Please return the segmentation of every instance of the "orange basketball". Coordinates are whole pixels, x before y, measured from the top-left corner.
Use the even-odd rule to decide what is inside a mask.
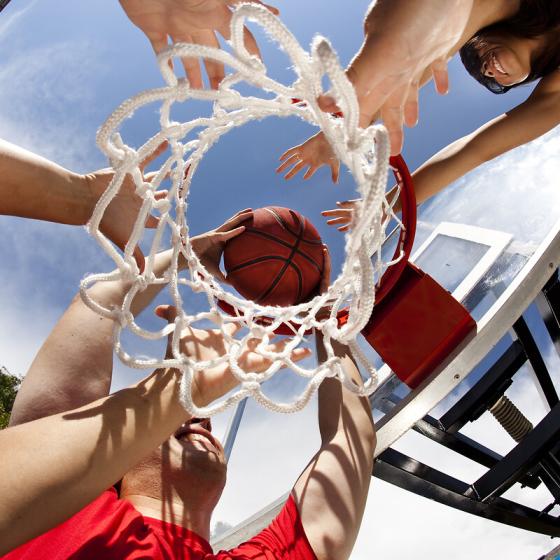
[[[306,301],[315,295],[318,289],[324,266],[323,244],[317,231],[310,221],[294,210],[281,207],[265,207],[254,211],[252,217],[243,223],[245,231],[228,242],[224,251],[224,265],[230,282],[242,296],[259,304],[285,306],[297,304]]]

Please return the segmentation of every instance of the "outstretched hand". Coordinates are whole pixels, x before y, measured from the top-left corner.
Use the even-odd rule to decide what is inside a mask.
[[[321,166],[328,165],[331,170],[331,176],[333,183],[338,183],[340,166],[340,163],[327,139],[324,133],[320,132],[310,138],[305,142],[288,150],[279,157],[283,163],[275,170],[278,174],[289,169],[284,178],[288,180],[292,178],[305,168],[307,168],[303,176],[305,180],[310,179]]]
[[[107,208],[100,224],[100,231],[123,251],[132,231],[142,205],[142,199],[135,193],[135,185],[131,176],[127,174],[119,191]],[[105,191],[115,174],[114,169],[106,168],[84,175],[83,177],[94,200],[97,201]],[[168,149],[165,141],[147,158],[140,164],[140,170],[143,172],[147,165]],[[144,270],[145,258],[139,246],[134,249],[133,255],[140,269]],[[149,215],[144,227],[151,228],[157,227],[159,219]],[[155,193],[155,201],[167,197],[167,191],[163,190]],[[146,173],[143,177],[146,182],[151,182],[157,173]]]
[[[121,5],[131,21],[145,33],[157,55],[169,47],[168,38],[174,43],[193,43],[220,49],[217,33],[226,39],[230,40],[230,25],[233,7],[242,2],[248,2],[262,5],[275,14],[279,13],[277,9],[258,0],[120,0]],[[203,89],[202,74],[199,61],[192,58],[183,58],[182,62],[191,87],[198,89]],[[224,65],[207,59],[204,63],[211,87],[216,89],[224,76]],[[246,49],[252,54],[261,57],[256,40],[246,27],[244,33]]]
[[[224,338],[220,330],[214,329],[204,330],[187,327],[181,334],[180,349],[182,353],[200,361],[212,360],[227,355],[229,351],[229,344]],[[197,406],[205,406],[224,395],[237,386],[238,382],[226,362],[216,366],[197,373],[193,385],[193,398]],[[251,339],[238,361],[240,367],[247,372],[262,373],[271,365],[271,361],[258,353],[257,346],[260,341],[256,339]],[[156,314],[170,323],[174,322],[177,316],[177,310],[174,306],[163,305],[155,309]],[[291,357],[293,361],[298,361],[310,355],[311,351],[307,348],[297,348],[292,353]],[[280,341],[269,344],[266,349],[271,352],[281,352],[290,339]],[[224,326],[224,331],[230,336],[234,336],[242,327],[237,323],[230,323]],[[167,356],[172,358],[171,341],[171,335],[168,341]]]
[[[213,275],[223,282],[228,283],[227,279],[220,268],[220,260],[227,241],[235,237],[244,231],[245,227],[240,224],[252,217],[252,209],[246,209],[237,213],[216,229],[210,231],[192,238],[191,243],[193,250],[197,255],[204,267]]]
[[[354,199],[336,203],[339,208],[323,211],[320,213],[325,217],[329,218],[327,221],[327,225],[337,227],[338,231],[342,232],[346,232],[351,229],[355,206],[359,199]]]
[[[423,0],[412,3],[408,0],[379,0],[373,4],[365,19],[365,37],[361,48],[347,69],[348,77],[355,87],[361,111],[361,126],[366,127],[380,116],[389,132],[392,154],[397,155],[401,151],[403,140],[403,123],[414,127],[418,118],[418,88],[431,72],[438,93],[446,93],[448,89],[447,58],[460,39],[471,14],[473,0]],[[339,110],[333,98],[325,94],[318,99],[321,110],[332,113]]]

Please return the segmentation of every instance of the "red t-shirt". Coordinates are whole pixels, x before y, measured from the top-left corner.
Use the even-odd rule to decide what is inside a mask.
[[[317,560],[308,541],[294,500],[290,497],[279,514],[267,528],[247,542],[232,550],[213,553],[209,543],[197,534],[182,527],[143,516],[127,500],[119,500],[115,489],[110,489],[67,521],[7,554],[2,560],[166,560]]]

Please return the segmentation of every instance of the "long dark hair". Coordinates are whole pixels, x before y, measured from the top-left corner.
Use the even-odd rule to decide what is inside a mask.
[[[469,74],[493,93],[504,93],[514,87],[534,81],[552,72],[560,67],[560,0],[522,0],[520,8],[516,14],[510,18],[491,25],[477,32],[460,50],[460,57]],[[530,75],[522,82],[511,86],[502,86],[495,79],[482,75],[482,62],[478,51],[484,43],[486,35],[497,31],[502,32],[521,38],[532,39],[539,37],[545,37],[545,46],[532,58]]]

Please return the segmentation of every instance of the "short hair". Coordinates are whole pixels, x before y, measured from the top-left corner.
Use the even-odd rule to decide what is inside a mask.
[[[460,50],[461,61],[471,76],[493,93],[501,94],[506,92],[510,89],[536,80],[554,71],[560,67],[560,2],[548,0],[522,0],[520,8],[516,14],[510,18],[491,25],[477,32]],[[493,78],[485,76],[482,72],[482,61],[478,50],[484,45],[485,37],[494,32],[500,32],[521,38],[532,39],[540,37],[545,37],[545,45],[532,57],[530,75],[522,82],[509,86],[504,86],[500,84]]]

